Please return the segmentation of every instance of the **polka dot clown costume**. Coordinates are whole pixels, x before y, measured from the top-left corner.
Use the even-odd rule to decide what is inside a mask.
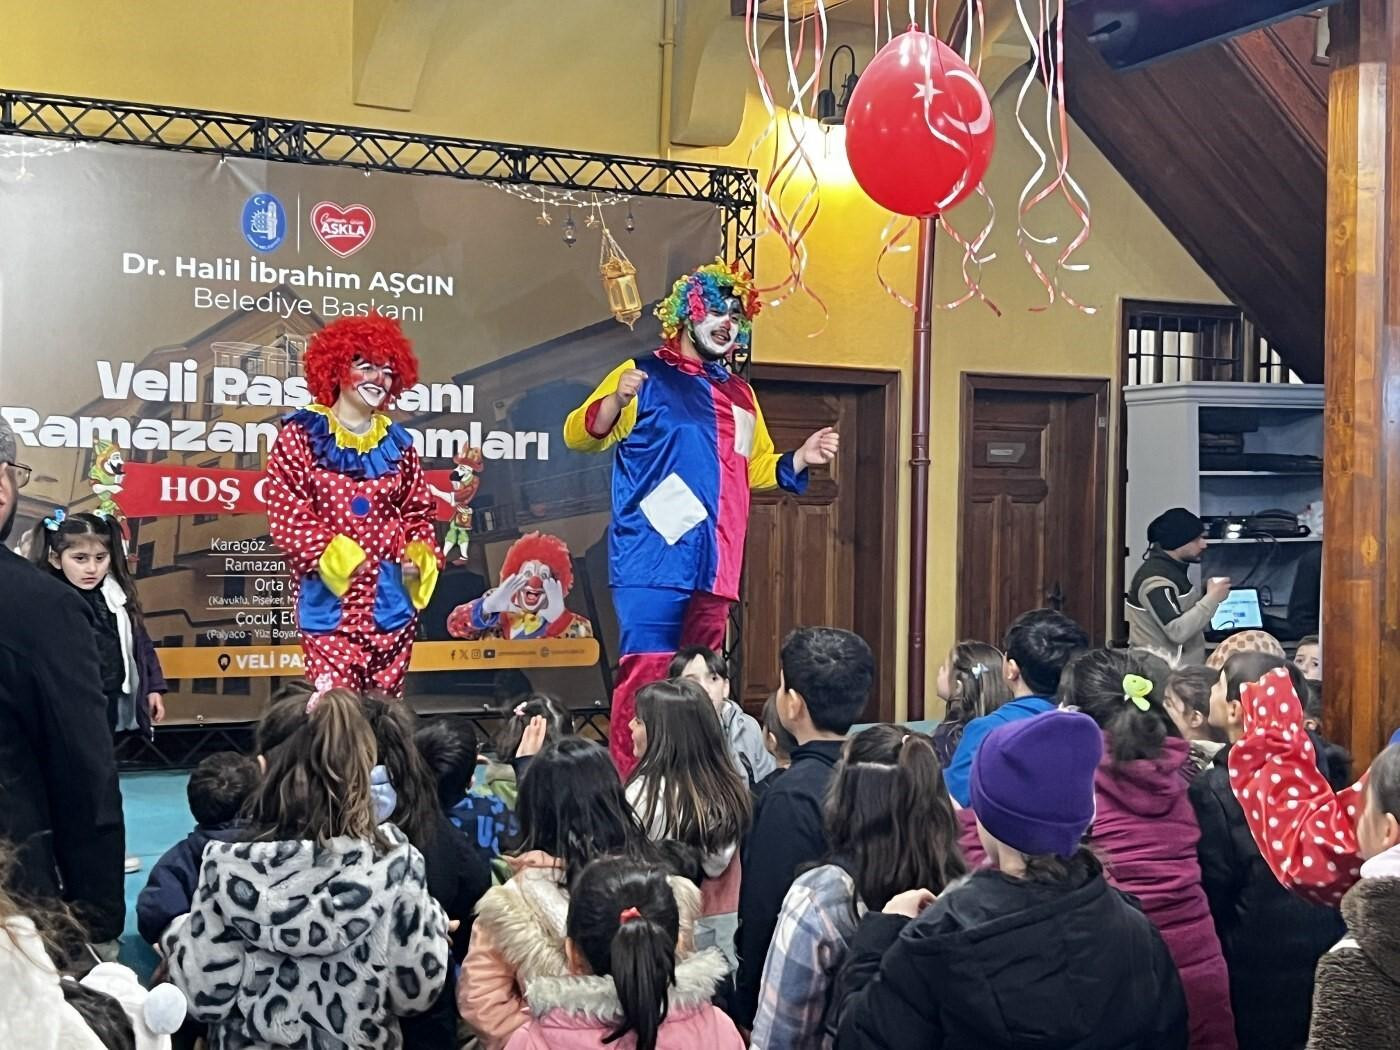
[[[564,438],[571,450],[590,452],[615,451],[609,543],[610,583],[620,629],[620,664],[610,715],[612,756],[624,776],[635,765],[629,728],[637,689],[665,676],[670,657],[683,645],[698,644],[719,650],[724,643],[729,605],[738,595],[751,491],[779,487],[798,494],[806,491],[808,464],[830,462],[837,450],[837,435],[829,427],[812,435],[798,451],[777,453],[752,388],[724,362],[734,348],[747,346],[760,303],[751,276],[738,265],[715,262],[682,277],[655,310],[666,342],[650,355],[621,363],[565,421]]]
[[[277,546],[287,554],[296,586],[296,619],[304,650],[306,679],[356,690],[377,690],[400,697],[418,616],[431,597],[443,561],[434,534],[435,505],[409,434],[379,409],[391,405],[395,396],[417,380],[417,360],[396,321],[375,316],[335,321],[312,338],[305,356],[306,378],[315,402],[288,417],[268,459],[266,492],[270,533]]]

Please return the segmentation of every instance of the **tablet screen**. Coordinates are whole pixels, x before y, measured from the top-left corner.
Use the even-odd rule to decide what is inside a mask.
[[[1212,618],[1211,631],[1233,631],[1252,628],[1259,628],[1263,626],[1262,614],[1257,588],[1239,588],[1231,590]]]

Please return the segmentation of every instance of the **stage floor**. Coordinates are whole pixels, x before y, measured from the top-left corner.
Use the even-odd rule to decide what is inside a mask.
[[[127,853],[142,858],[142,870],[126,876],[127,919],[120,960],[134,969],[145,979],[156,966],[156,955],[149,945],[144,944],[137,933],[135,908],[136,898],[146,883],[151,868],[163,853],[189,833],[194,825],[186,799],[188,772],[162,773],[142,773],[124,774],[121,779],[127,839]]]

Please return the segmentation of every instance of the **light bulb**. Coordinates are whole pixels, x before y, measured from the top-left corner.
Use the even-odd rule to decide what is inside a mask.
[[[568,217],[564,226],[563,241],[567,246],[572,247],[576,244],[577,240],[576,224],[571,213]]]

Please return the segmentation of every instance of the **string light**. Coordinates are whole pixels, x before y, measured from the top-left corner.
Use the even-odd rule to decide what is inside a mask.
[[[0,138],[0,160],[18,159],[20,162],[17,171],[0,171],[0,181],[15,183],[27,181],[33,178],[34,173],[28,169],[27,160],[68,153],[78,149],[92,148],[92,143],[63,140],[46,140],[23,138]]]
[[[611,207],[630,202],[632,198],[624,194],[608,192],[604,193],[502,183],[494,183],[497,188],[517,198],[542,207],[589,208],[596,206]]]

